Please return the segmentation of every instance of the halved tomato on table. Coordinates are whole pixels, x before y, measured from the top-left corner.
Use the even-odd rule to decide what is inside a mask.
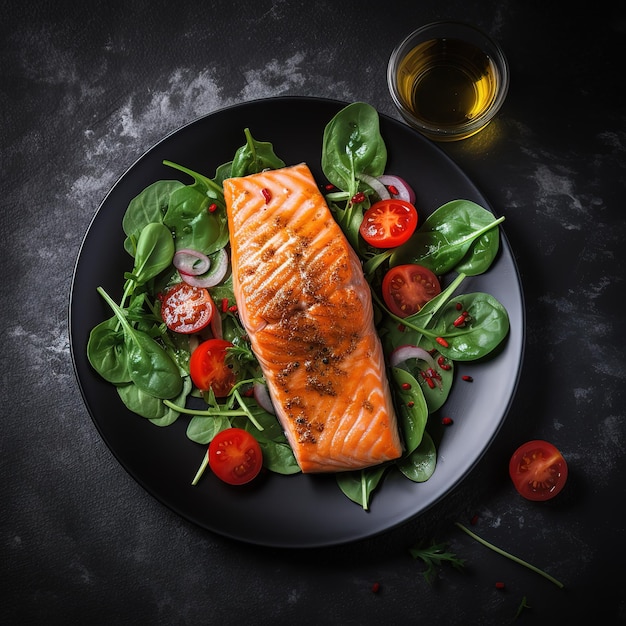
[[[170,288],[161,298],[161,315],[168,328],[176,333],[187,334],[198,332],[206,327],[210,323],[215,311],[215,306],[207,289],[192,286],[182,282]]]
[[[218,433],[210,442],[208,452],[208,458],[209,466],[216,476],[228,484],[241,485],[251,481],[259,474],[263,461],[262,452],[259,444],[252,434],[245,430],[238,428],[228,428]]]
[[[365,213],[359,231],[364,240],[373,247],[380,248],[392,248],[404,244],[411,236],[417,227],[418,217],[415,207],[409,202],[395,198],[375,202]]]
[[[382,285],[382,295],[388,309],[394,314],[400,317],[407,317],[416,313],[429,301],[441,292],[440,282],[434,273],[427,268],[416,264],[405,264],[390,268],[383,278]]]
[[[227,350],[234,345],[227,340],[214,338],[203,342],[192,352],[189,362],[189,369],[191,378],[194,384],[200,391],[205,392],[211,389],[217,398],[226,397],[236,382],[236,376],[233,368],[226,363]]]
[[[525,443],[514,452],[509,462],[509,474],[517,491],[525,498],[535,501],[543,501],[553,498],[563,489],[568,477],[568,466],[560,451],[551,443],[541,440],[534,440]]]

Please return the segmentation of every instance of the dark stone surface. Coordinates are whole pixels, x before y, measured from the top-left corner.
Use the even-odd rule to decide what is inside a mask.
[[[0,439],[0,621],[4,624],[148,624],[321,623],[342,625],[379,623],[504,624],[512,622],[524,596],[532,608],[524,610],[518,623],[624,623],[626,614],[623,592],[626,531],[620,510],[626,472],[623,329],[619,301],[624,285],[626,111],[619,91],[626,40],[626,12],[615,3],[595,3],[567,11],[550,2],[383,2],[161,2],[4,2],[0,24],[0,135],[2,178],[2,433]],[[386,87],[386,63],[394,44],[416,26],[441,18],[462,19],[482,27],[501,42],[512,66],[509,97],[496,121],[476,137],[443,147],[506,218],[505,229],[520,268],[527,308],[527,344],[519,388],[502,431],[474,471],[444,501],[404,527],[364,542],[314,551],[271,550],[242,544],[205,532],[163,507],[127,475],[98,435],[83,404],[72,369],[67,328],[67,309],[73,269],[84,233],[111,184],[155,141],[195,118],[230,104],[277,95],[306,95],[365,101],[396,117]],[[512,488],[505,468],[516,445],[532,438],[549,439],[562,450],[570,466],[570,482],[557,500],[539,505],[523,501]],[[463,574],[445,566],[432,587],[422,577],[423,567],[408,555],[409,545],[433,538],[444,542],[467,563]],[[482,547],[453,526],[476,515],[478,534],[552,574],[566,585],[563,591],[536,574]]]

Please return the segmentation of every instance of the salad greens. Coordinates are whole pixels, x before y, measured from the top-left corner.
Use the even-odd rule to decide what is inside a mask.
[[[125,291],[125,295],[139,286],[143,285],[169,267],[173,259],[175,248],[171,233],[164,224],[156,222],[146,225],[140,232],[135,252],[135,265],[132,271],[127,277],[128,282]]]
[[[385,172],[387,152],[380,134],[377,112],[365,103],[353,103],[340,111],[326,127],[322,151],[322,166],[325,177],[339,190],[326,195],[327,200],[336,220],[359,255],[372,290],[373,300],[378,309],[378,330],[387,356],[398,346],[409,344],[431,351],[436,365],[433,369],[422,360],[410,359],[389,371],[397,411],[406,449],[402,458],[394,464],[337,475],[338,484],[346,496],[367,509],[372,492],[380,482],[385,471],[397,469],[406,477],[419,482],[429,479],[436,466],[436,447],[427,430],[430,416],[443,405],[450,391],[453,377],[453,362],[473,360],[485,357],[497,347],[508,334],[509,324],[507,312],[499,302],[489,294],[479,293],[453,296],[465,277],[487,271],[496,256],[499,246],[498,225],[503,218],[497,219],[487,210],[468,200],[455,200],[440,207],[418,228],[409,241],[393,251],[381,252],[366,245],[357,235],[364,212],[376,197],[375,178]],[[402,263],[417,263],[440,275],[456,271],[458,275],[449,286],[412,316],[400,318],[387,309],[377,293],[385,269]],[[455,326],[459,304],[471,317],[471,323]],[[445,368],[440,365],[440,358],[444,358]]]
[[[163,346],[152,338],[148,333],[135,327],[131,324],[122,310],[101,287],[98,291],[113,310],[121,326],[125,356],[130,381],[136,385],[139,390],[157,399],[167,399],[178,395],[181,391],[183,386],[179,368]]]
[[[347,106],[327,124],[323,137],[321,164],[324,174],[332,184],[348,193],[350,197],[355,195],[359,188],[363,186],[358,177],[363,174],[378,176],[384,174],[387,157],[387,150],[379,129],[379,118],[375,109],[361,103],[354,103]]]
[[[190,345],[188,336],[169,331],[161,318],[159,295],[170,286],[181,282],[180,274],[173,265],[174,251],[189,248],[200,251],[212,258],[222,253],[230,242],[221,182],[235,171],[241,176],[254,173],[269,166],[281,167],[285,164],[274,155],[271,144],[259,142],[245,129],[246,142],[237,152],[233,161],[219,167],[214,180],[168,160],[164,164],[191,177],[194,183],[188,185],[172,180],[157,181],[146,188],[129,203],[122,221],[125,234],[124,248],[134,260],[133,270],[125,273],[123,294],[119,305],[100,287],[96,289],[115,314],[92,329],[87,346],[88,359],[93,368],[106,380],[116,386],[120,398],[129,410],[162,427],[171,425],[183,414],[191,415],[186,434],[190,440],[206,445],[220,430],[233,426],[250,430],[261,444],[266,468],[277,473],[290,474],[299,470],[285,436],[275,417],[260,407],[253,398],[239,392],[262,379],[260,368],[245,339],[245,332],[234,312],[227,310],[216,311],[224,338],[233,344],[231,358],[241,377],[237,387],[225,402],[219,402],[211,392],[205,395],[202,409],[187,407],[199,399],[200,393],[193,388],[189,372]],[[234,302],[231,277],[210,290],[214,302]]]
[[[230,166],[230,172],[227,167],[221,169],[222,173],[227,174],[222,180],[226,177],[239,177],[260,172],[265,169],[279,169],[286,165],[282,160],[275,155],[272,144],[268,142],[261,142],[255,141],[250,133],[249,129],[245,129],[246,143],[238,149]]]
[[[375,108],[359,101],[343,108],[330,120],[323,132],[321,158],[323,174],[334,187],[325,197],[335,219],[361,259],[372,292],[378,331],[387,357],[399,346],[410,345],[426,349],[433,359],[409,358],[389,368],[388,373],[405,449],[401,460],[354,472],[336,474],[337,485],[346,496],[367,510],[373,492],[391,471],[418,483],[428,480],[435,470],[437,459],[436,443],[429,432],[433,414],[445,404],[454,380],[454,362],[483,358],[495,349],[508,334],[508,316],[503,306],[488,293],[457,294],[465,277],[486,272],[496,257],[499,245],[498,219],[485,209],[467,200],[453,200],[430,215],[407,243],[392,251],[382,252],[368,246],[358,234],[364,211],[379,198],[380,184],[376,180],[386,172],[387,152]],[[133,259],[133,270],[124,274],[123,296],[118,304],[99,286],[98,291],[114,315],[92,328],[86,352],[93,369],[116,387],[120,398],[129,410],[161,427],[172,424],[182,415],[188,416],[187,438],[206,446],[219,431],[235,426],[250,431],[262,446],[265,467],[277,473],[292,474],[301,471],[279,423],[255,398],[251,391],[265,380],[236,313],[227,306],[215,307],[223,338],[233,343],[228,357],[239,378],[228,398],[217,400],[211,390],[203,394],[193,388],[189,373],[190,337],[169,331],[161,318],[159,294],[182,280],[172,261],[176,251],[190,248],[211,257],[224,253],[230,243],[222,184],[225,179],[286,166],[269,142],[256,141],[246,127],[245,142],[229,161],[217,168],[213,179],[167,160],[163,164],[194,179],[189,185],[175,180],[160,180],[147,187],[130,202],[121,223],[125,234],[124,249]],[[386,308],[379,295],[382,278],[389,267],[404,263],[418,263],[438,274],[451,274],[452,280],[443,291],[410,317],[399,318]],[[208,288],[214,303],[234,303],[232,280],[229,276],[221,284]],[[455,325],[459,307],[468,312],[468,324]]]
[[[362,240],[358,235],[364,212],[369,206],[369,196],[365,195],[364,202],[357,203],[352,200],[359,191],[371,194],[371,190],[363,180],[363,176],[377,177],[384,173],[387,157],[387,150],[379,128],[379,116],[375,109],[363,103],[353,103],[340,111],[327,125],[323,135],[321,163],[325,177],[341,192],[334,192],[326,196],[328,200],[347,200],[346,204],[342,211],[336,211],[334,216],[342,228],[352,247],[359,252],[362,248]]]
[[[170,195],[167,211],[163,217],[163,223],[172,231],[177,250],[184,249],[193,249],[203,253],[209,255],[225,247],[228,242],[228,233],[227,222],[224,211],[209,211],[209,206],[213,203],[223,206],[223,194],[219,185],[202,175],[165,160],[165,164],[186,173],[194,178],[194,184],[177,188]]]
[[[152,184],[145,189],[137,196],[131,200],[122,220],[122,226],[126,237],[124,247],[127,253],[134,257],[135,255],[136,243],[144,227],[152,223],[162,223],[164,215],[167,211],[172,192],[178,188],[183,187],[183,183],[176,180],[162,180]]]
[[[397,265],[403,263],[417,263],[428,268],[438,276],[453,270],[469,275],[475,275],[485,272],[494,260],[499,247],[499,231],[495,227],[505,219],[496,219],[491,212],[468,200],[454,200],[442,206],[432,213],[410,239],[391,254],[390,265]]]

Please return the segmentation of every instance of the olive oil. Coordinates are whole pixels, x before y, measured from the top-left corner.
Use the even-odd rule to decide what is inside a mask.
[[[495,64],[491,58],[477,46],[467,42],[451,38],[441,38],[424,42],[411,49],[400,62],[397,69],[397,89],[405,107],[425,124],[442,130],[451,129],[470,123],[486,111],[496,98],[500,78]]]

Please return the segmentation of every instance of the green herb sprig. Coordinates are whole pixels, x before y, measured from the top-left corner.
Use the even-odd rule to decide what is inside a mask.
[[[565,585],[549,574],[533,565],[490,543],[471,531],[459,522],[455,522],[455,525],[471,537],[486,547],[507,558],[531,570],[549,580],[559,588],[563,588]]]
[[[464,569],[464,561],[460,559],[453,553],[448,550],[447,544],[434,542],[429,545],[419,544],[409,549],[410,554],[413,558],[422,560],[426,566],[426,570],[422,573],[429,584],[433,583],[437,575],[437,568],[441,567],[444,563],[449,563],[454,568],[460,571]]]

